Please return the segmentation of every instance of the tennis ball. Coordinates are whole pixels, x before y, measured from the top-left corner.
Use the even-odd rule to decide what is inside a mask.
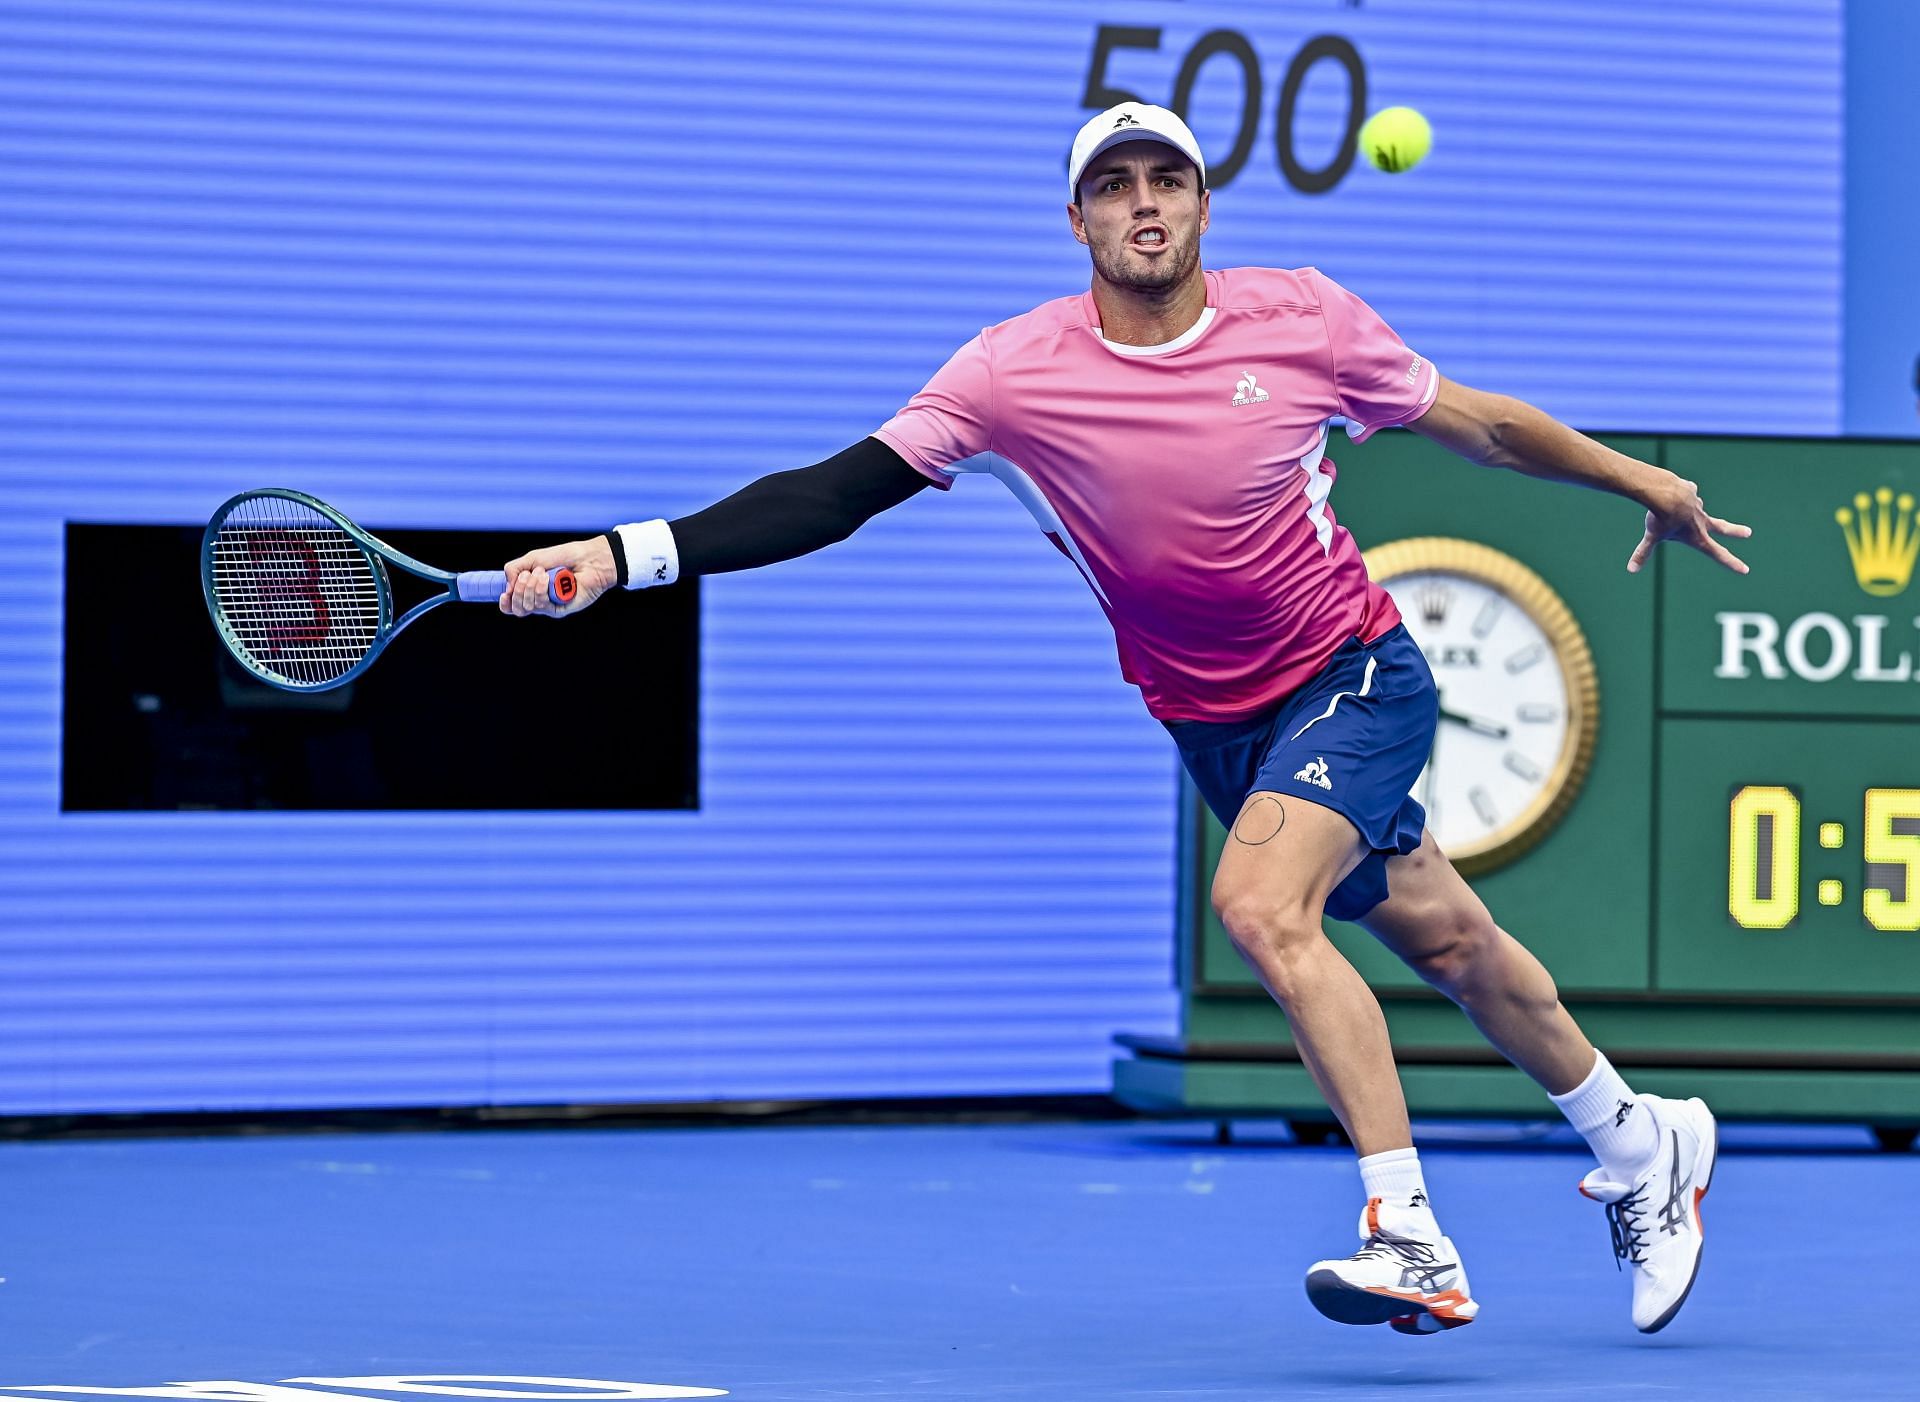
[[[1432,146],[1432,130],[1427,120],[1418,110],[1396,105],[1374,113],[1362,126],[1359,133],[1359,145],[1371,165],[1385,172],[1398,173],[1411,169],[1426,157]]]

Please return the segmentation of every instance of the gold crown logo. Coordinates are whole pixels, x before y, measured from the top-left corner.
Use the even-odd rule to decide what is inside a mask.
[[[1916,530],[1914,496],[1905,492],[1896,497],[1891,488],[1883,485],[1870,496],[1863,492],[1854,497],[1854,508],[1840,507],[1835,514],[1847,543],[1859,587],[1871,595],[1885,597],[1901,593],[1909,584],[1920,545],[1920,530]]]

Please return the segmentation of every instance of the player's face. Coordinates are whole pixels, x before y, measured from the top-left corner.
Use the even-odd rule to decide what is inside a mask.
[[[1208,228],[1208,194],[1201,186],[1195,166],[1172,147],[1156,141],[1136,141],[1119,144],[1100,154],[1080,177],[1078,203],[1068,207],[1075,237],[1089,247],[1097,275],[1110,283],[1144,292],[1177,287],[1193,275],[1198,264],[1200,235]]]

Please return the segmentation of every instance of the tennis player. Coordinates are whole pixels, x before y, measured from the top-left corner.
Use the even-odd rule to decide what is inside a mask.
[[[980,332],[874,434],[816,465],[773,474],[686,518],[620,525],[604,536],[534,551],[510,562],[501,608],[515,615],[575,613],[610,589],[669,586],[681,578],[764,566],[842,541],[874,515],[965,472],[999,477],[1086,579],[1114,627],[1123,674],[1170,732],[1194,781],[1229,832],[1211,895],[1226,930],[1285,1013],[1303,1060],[1355,1146],[1366,1200],[1354,1255],[1316,1262],[1305,1277],[1309,1299],[1331,1319],[1424,1334],[1471,1323],[1478,1312],[1458,1250],[1442,1231],[1422,1174],[1380,1004],[1324,933],[1322,914],[1360,923],[1469,1016],[1492,1045],[1544,1087],[1599,1159],[1580,1188],[1605,1207],[1616,1255],[1632,1265],[1634,1325],[1650,1333],[1670,1322],[1693,1285],[1703,1241],[1699,1206],[1716,1162],[1716,1121],[1702,1102],[1637,1095],[1575,1025],[1541,962],[1497,924],[1437,846],[1411,790],[1436,733],[1437,691],[1426,662],[1333,511],[1329,429],[1342,420],[1353,442],[1402,424],[1475,463],[1615,493],[1645,507],[1645,530],[1626,567],[1638,572],[1660,541],[1679,540],[1738,573],[1747,568],[1714,538],[1751,532],[1707,513],[1692,481],[1612,451],[1524,403],[1448,381],[1359,298],[1314,268],[1203,270],[1199,249],[1211,215],[1202,152],[1174,112],[1129,101],[1091,118],[1074,139],[1068,175],[1070,232],[1091,251],[1092,286]],[[547,601],[547,571],[573,568],[580,594],[565,610]]]

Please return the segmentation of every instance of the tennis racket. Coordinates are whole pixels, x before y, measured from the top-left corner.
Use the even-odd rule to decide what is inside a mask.
[[[496,603],[508,586],[504,571],[452,573],[423,564],[370,535],[323,502],[297,491],[276,488],[244,492],[221,505],[203,536],[201,572],[206,603],[221,640],[241,665],[265,683],[290,691],[319,692],[344,685],[365,671],[395,636],[428,611],[446,602]],[[442,589],[397,617],[387,565],[398,567]],[[577,595],[577,581],[569,569],[550,573],[548,595],[562,607]]]

